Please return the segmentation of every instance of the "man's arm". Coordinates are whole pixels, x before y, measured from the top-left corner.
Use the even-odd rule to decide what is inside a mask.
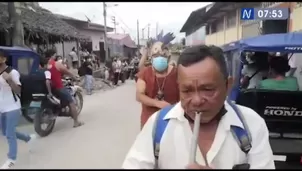
[[[7,82],[13,91],[14,93],[19,94],[21,93],[21,88],[20,75],[18,71],[14,70],[13,69],[10,73],[11,77],[11,79],[7,80]]]
[[[153,130],[155,119],[156,121],[157,112],[150,117],[146,123],[141,131],[136,138],[135,141],[127,154],[122,166],[123,169],[154,169],[155,165],[155,161],[153,145]]]
[[[148,58],[148,54],[146,53],[148,53],[147,49],[143,49],[141,50],[142,56],[139,62],[138,66],[139,70],[140,70],[145,67],[145,62],[146,62]]]
[[[51,86],[51,75],[50,71],[45,71],[44,73],[46,78],[46,82],[44,83],[46,83],[46,87],[47,87],[48,94],[52,95]]]
[[[143,103],[144,105],[158,107],[158,103],[159,101],[155,99],[153,99],[147,96],[146,93],[146,83],[143,78],[145,73],[145,70],[141,71],[138,75],[138,77],[139,77],[136,84],[136,100],[139,102]]]
[[[55,66],[58,70],[64,74],[69,76],[75,79],[76,77],[73,73],[68,70],[64,65],[58,62],[57,63],[56,61]]]
[[[253,137],[252,144],[252,148],[248,154],[248,162],[250,165],[250,169],[275,169],[273,154],[269,141],[269,132],[267,127],[263,119],[262,120],[259,127],[256,131],[255,130],[256,136]]]
[[[88,63],[87,67],[91,69],[93,69],[91,61],[90,63]]]

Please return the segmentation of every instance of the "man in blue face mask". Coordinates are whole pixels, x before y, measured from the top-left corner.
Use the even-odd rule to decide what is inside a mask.
[[[141,128],[151,115],[158,110],[175,103],[179,101],[179,93],[177,83],[177,74],[176,69],[173,65],[169,65],[170,54],[168,49],[164,46],[162,42],[155,42],[151,48],[151,65],[143,67],[138,74],[136,94],[137,101],[142,102],[141,126]],[[142,58],[146,57],[147,53],[144,53]]]

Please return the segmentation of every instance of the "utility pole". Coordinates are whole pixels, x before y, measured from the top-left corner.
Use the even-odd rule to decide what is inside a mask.
[[[144,27],[142,30],[142,39],[144,39]]]
[[[106,8],[106,4],[107,3],[103,2],[103,9],[104,25],[104,33],[105,31],[104,36],[104,42],[105,58],[105,62],[107,61],[109,57],[108,56],[108,51],[107,36],[107,26],[106,19],[107,15],[106,11],[107,13]]]
[[[21,6],[20,2],[8,2],[8,9],[10,24],[14,25],[13,26],[12,31],[10,35],[11,38],[12,36],[12,42],[11,42],[13,46],[24,46],[24,34],[23,25],[21,19]]]
[[[147,37],[149,40],[150,30],[150,24],[148,24],[148,37]]]
[[[111,18],[114,25],[115,35],[116,33],[116,25],[117,25],[115,16],[112,16]]]
[[[149,28],[150,24],[148,24],[143,28],[142,29],[142,39],[144,39],[144,32],[147,26],[148,28],[148,39],[149,37]]]
[[[124,28],[122,26],[121,29],[122,29],[124,34],[126,33]]]
[[[140,46],[139,35],[139,20],[137,20],[137,38],[138,46]]]

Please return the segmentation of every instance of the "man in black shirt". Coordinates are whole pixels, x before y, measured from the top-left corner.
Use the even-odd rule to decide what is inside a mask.
[[[85,62],[84,61],[83,65],[85,69],[85,76],[84,83],[87,94],[90,95],[92,94],[93,84],[93,78],[92,73],[93,75],[92,59],[88,57],[86,57]]]

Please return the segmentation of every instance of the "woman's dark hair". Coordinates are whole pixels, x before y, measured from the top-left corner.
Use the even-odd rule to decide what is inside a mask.
[[[59,55],[58,54],[55,58],[56,62],[59,58],[63,59],[63,57]]]
[[[40,66],[43,67],[48,63],[49,58],[42,58],[44,57],[40,58]]]
[[[88,56],[85,56],[84,59],[87,60],[92,57]]]
[[[276,74],[283,75],[290,70],[290,67],[288,63],[288,59],[287,59],[283,57],[273,57],[270,61],[270,66],[271,68]]]

